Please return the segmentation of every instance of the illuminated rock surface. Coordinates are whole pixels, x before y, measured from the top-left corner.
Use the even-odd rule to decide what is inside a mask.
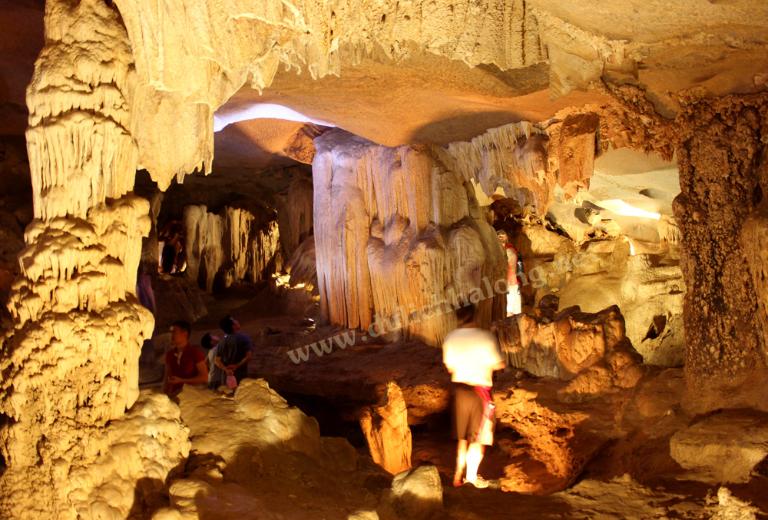
[[[304,292],[293,304],[293,320],[365,328],[400,311],[419,311],[506,275],[506,267],[492,225],[507,225],[529,269],[540,267],[544,286],[522,288],[528,309],[551,294],[588,312],[619,305],[628,339],[648,364],[684,367],[667,371],[639,366],[629,347],[618,356],[598,330],[575,334],[582,321],[556,321],[566,341],[527,345],[522,365],[569,381],[503,375],[499,389],[505,488],[535,494],[564,488],[603,463],[605,480],[588,479],[546,501],[445,489],[448,517],[531,515],[626,517],[629,509],[647,516],[755,516],[753,488],[764,484],[759,463],[747,482],[706,503],[704,487],[658,491],[651,477],[686,478],[668,452],[670,437],[690,473],[711,474],[723,457],[718,447],[704,469],[693,467],[686,437],[709,425],[708,438],[727,435],[743,456],[763,433],[742,440],[705,413],[726,409],[767,409],[765,231],[768,5],[754,0],[618,1],[601,5],[547,0],[268,2],[46,1],[43,33],[41,2],[24,0],[0,8],[1,134],[26,137],[30,184],[8,181],[26,165],[14,145],[3,146],[3,178],[0,292],[9,309],[3,317],[0,394],[1,517],[46,518],[190,517],[268,509],[278,515],[373,517],[391,483],[370,467],[365,481],[351,469],[343,484],[327,484],[323,455],[353,464],[348,445],[321,439],[310,421],[263,387],[245,385],[233,402],[209,393],[197,403],[212,415],[219,406],[241,422],[226,425],[236,437],[253,426],[245,394],[290,424],[283,411],[304,428],[305,452],[296,446],[282,465],[265,456],[188,458],[187,426],[212,453],[220,448],[196,430],[204,418],[181,414],[167,398],[139,392],[139,354],[156,321],[137,299],[136,278],[144,241],[156,245],[161,210],[171,211],[175,186],[195,172],[241,175],[238,190],[268,176],[276,214],[262,220],[252,208],[189,199],[190,271],[210,291],[219,272],[224,287],[266,280],[285,261],[291,273],[275,273],[284,293]],[[303,381],[288,353],[324,338],[316,331],[276,346],[275,359],[253,362],[281,386],[341,400],[359,394],[346,411],[374,404],[376,384],[397,381],[412,425],[427,425],[448,408],[448,381],[434,346],[454,325],[452,315],[407,317],[373,342],[306,353],[320,369]],[[286,186],[266,172],[313,163],[313,175]],[[484,325],[503,315],[503,296],[480,304]],[[199,317],[207,305],[221,313],[230,311],[210,300],[180,308],[182,314]],[[743,480],[756,455],[732,457],[739,465],[726,479]],[[146,198],[135,183],[138,169],[157,184]],[[294,497],[284,491],[302,485],[316,490]],[[531,338],[550,325],[530,321]],[[253,429],[262,442],[276,432]],[[261,306],[281,308],[276,297]]]

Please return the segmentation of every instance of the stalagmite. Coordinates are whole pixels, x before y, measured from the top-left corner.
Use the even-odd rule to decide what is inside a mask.
[[[408,411],[402,391],[396,383],[390,381],[386,386],[385,405],[369,407],[365,409],[360,419],[361,426],[374,462],[378,464],[390,473],[394,475],[411,468],[411,458],[412,442],[411,433],[408,423]]]

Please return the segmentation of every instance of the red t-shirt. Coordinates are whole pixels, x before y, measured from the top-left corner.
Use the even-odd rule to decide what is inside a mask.
[[[165,360],[168,377],[174,376],[182,378],[191,378],[197,375],[197,364],[206,360],[206,355],[199,346],[189,345],[180,352],[176,347],[172,348],[166,353]],[[180,391],[184,384],[174,384],[166,382],[166,392],[172,394]]]

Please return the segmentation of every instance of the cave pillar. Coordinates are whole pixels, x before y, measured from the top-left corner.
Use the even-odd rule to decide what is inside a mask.
[[[118,13],[103,1],[87,0],[80,2],[46,2],[45,45],[38,58],[27,94],[30,121],[26,135],[33,190],[34,219],[25,232],[26,247],[20,254],[21,277],[14,283],[9,301],[12,324],[2,335],[0,395],[0,447],[8,469],[4,476],[5,498],[32,517],[36,507],[65,519],[72,516],[68,483],[74,466],[85,464],[98,455],[94,438],[111,421],[121,418],[138,397],[138,358],[143,340],[151,335],[154,318],[135,299],[136,274],[141,254],[141,239],[150,231],[149,202],[132,195],[138,154],[134,140],[128,132],[134,71],[130,45]],[[14,487],[14,475],[19,475],[21,487]]]
[[[675,214],[681,228],[682,242],[681,265],[687,288],[684,304],[684,317],[686,340],[685,370],[687,393],[684,403],[691,411],[702,412],[719,408],[748,406],[768,409],[768,379],[766,368],[766,333],[768,293],[764,274],[768,269],[765,252],[768,224],[764,199],[766,186],[760,182],[766,168],[766,142],[768,138],[768,94],[746,96],[733,96],[691,103],[684,108],[678,122],[683,132],[677,151],[679,164],[681,192],[674,204]]]

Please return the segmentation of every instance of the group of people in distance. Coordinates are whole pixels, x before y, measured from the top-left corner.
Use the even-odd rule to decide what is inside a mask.
[[[171,324],[171,346],[165,356],[164,392],[171,396],[177,395],[185,384],[196,385],[207,384],[210,389],[217,389],[223,386],[233,389],[247,376],[247,367],[252,355],[252,342],[249,336],[241,331],[240,322],[231,316],[225,316],[219,323],[223,336],[218,336],[207,332],[201,339],[202,348],[191,344],[191,325],[182,319]]]

